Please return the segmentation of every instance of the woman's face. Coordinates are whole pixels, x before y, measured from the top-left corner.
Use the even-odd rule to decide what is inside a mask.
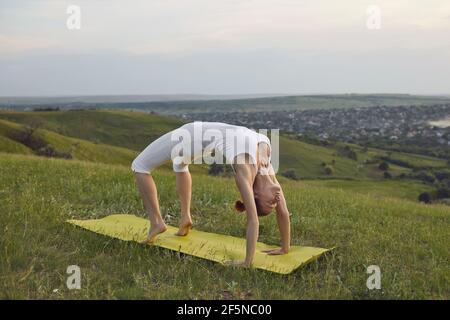
[[[254,186],[254,193],[255,201],[257,205],[258,213],[260,215],[266,215],[270,213],[276,206],[280,199],[281,195],[281,188],[278,183],[270,182],[263,183],[256,183]]]

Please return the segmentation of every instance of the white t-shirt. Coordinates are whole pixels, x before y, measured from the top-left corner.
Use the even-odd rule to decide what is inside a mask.
[[[251,161],[255,164],[257,163],[258,144],[264,142],[270,147],[270,141],[267,136],[254,131],[242,126],[237,126],[219,122],[193,122],[185,125],[174,131],[172,137],[182,136],[184,140],[179,142],[180,148],[183,147],[187,150],[191,149],[191,154],[187,154],[187,158],[191,157],[192,163],[196,163],[195,161],[211,153],[219,153],[218,158],[223,155],[227,164],[235,163],[235,156],[242,154],[247,154],[251,157]],[[191,139],[184,139],[187,134]]]
[[[258,143],[267,143],[269,150],[271,146],[270,141],[267,136],[244,127],[218,122],[193,122],[184,125],[179,128],[167,133],[153,142],[133,161],[132,168],[133,172],[143,172],[148,173],[165,161],[172,160],[174,171],[179,172],[188,171],[187,166],[191,163],[197,164],[202,163],[223,163],[232,164],[236,163],[236,156],[242,154],[248,154],[253,164],[257,164]]]

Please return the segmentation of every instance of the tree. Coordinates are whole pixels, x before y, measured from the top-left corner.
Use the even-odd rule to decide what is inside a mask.
[[[436,179],[435,178],[434,176],[427,173],[427,172],[422,171],[418,173],[414,176],[417,179],[421,180],[428,183],[434,183]]]
[[[450,191],[447,189],[443,188],[439,188],[436,192],[436,197],[437,199],[441,199],[450,198]]]
[[[215,163],[212,163],[209,168],[208,173],[208,174],[213,176],[217,176],[223,173],[224,169],[222,165],[219,165]]]
[[[431,200],[431,196],[428,192],[424,192],[420,194],[418,198],[419,202],[422,202],[427,204],[431,202],[432,198]]]
[[[325,174],[329,176],[333,174],[334,172],[333,168],[331,166],[327,165],[324,169]]]
[[[214,163],[209,166],[208,174],[214,176],[226,176],[224,177],[232,176],[233,172],[232,167],[224,164],[218,164]]]
[[[389,164],[385,161],[384,161],[380,163],[378,167],[378,169],[382,171],[386,171],[389,170]]]
[[[290,169],[285,171],[281,174],[281,175],[287,178],[294,180],[299,180],[299,179],[295,171],[296,170]]]
[[[439,171],[434,173],[435,177],[440,181],[444,180],[445,179],[450,179],[450,172],[448,171]]]

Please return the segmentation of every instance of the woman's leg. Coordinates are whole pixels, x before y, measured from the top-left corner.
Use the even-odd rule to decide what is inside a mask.
[[[157,235],[167,230],[167,228],[161,216],[157,194],[157,189],[153,179],[150,174],[142,173],[135,173],[136,182],[142,199],[143,199],[144,205],[148,213],[151,224],[147,238],[143,243],[152,243],[155,239]]]
[[[179,197],[180,201],[181,215],[181,219],[178,232],[175,234],[179,236],[183,236],[187,235],[192,227],[192,221],[190,213],[190,208],[192,189],[192,180],[189,171],[184,172],[176,172],[176,187]]]

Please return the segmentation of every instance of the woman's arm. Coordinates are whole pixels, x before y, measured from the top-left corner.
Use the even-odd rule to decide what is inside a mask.
[[[252,186],[253,176],[255,174],[252,170],[250,165],[240,164],[235,166],[235,172],[236,170],[235,180],[245,206],[247,215],[246,246],[246,256],[243,265],[250,266],[253,260],[256,249],[256,245],[259,232],[259,224]]]
[[[290,248],[290,220],[289,213],[284,195],[282,191],[281,192],[280,200],[276,207],[277,219],[277,223],[279,228],[281,239],[281,251],[286,254]]]
[[[258,144],[258,168],[266,168],[268,167],[270,163],[269,159],[270,155],[270,149],[268,144],[264,142],[262,142]]]
[[[281,240],[281,248],[277,249],[267,250],[263,252],[273,255],[280,254],[285,254],[289,252],[290,248],[290,222],[289,213],[283,191],[281,191],[280,199],[276,207],[276,213],[277,223],[279,228]]]

